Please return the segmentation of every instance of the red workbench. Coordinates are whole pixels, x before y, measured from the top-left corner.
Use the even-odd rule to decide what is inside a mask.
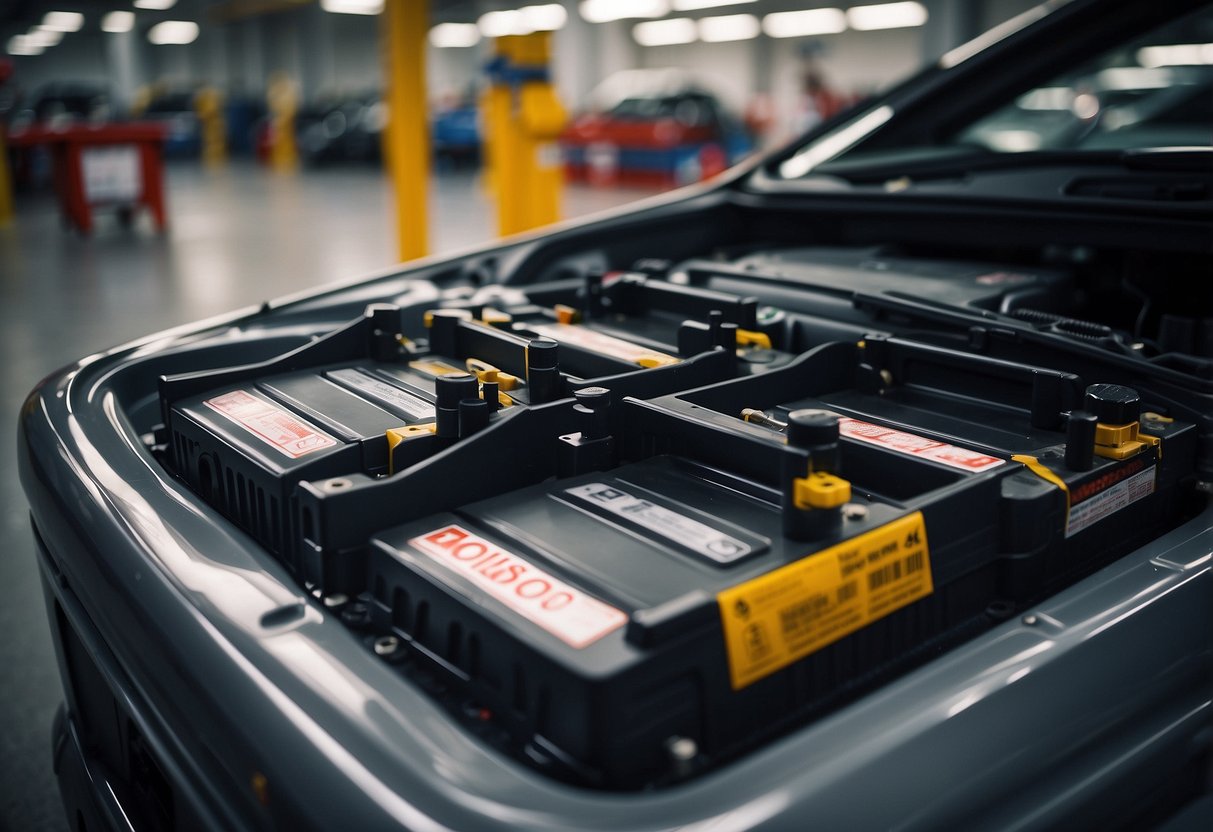
[[[129,212],[141,206],[148,208],[158,229],[163,230],[166,222],[163,182],[162,147],[166,128],[160,124],[137,123],[109,123],[100,125],[72,125],[62,128],[35,126],[10,133],[8,139],[10,146],[16,148],[46,147],[52,157],[55,187],[65,221],[85,234],[92,230],[92,206],[115,206],[129,218]]]

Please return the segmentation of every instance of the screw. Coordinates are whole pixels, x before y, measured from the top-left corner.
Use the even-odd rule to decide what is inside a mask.
[[[392,635],[386,635],[375,640],[373,649],[377,656],[388,656],[394,653],[399,647],[399,639]]]
[[[673,761],[681,767],[687,765],[693,761],[698,754],[698,747],[696,741],[690,738],[679,736],[673,736],[666,740],[666,749]]]
[[[326,481],[324,487],[328,490],[339,490],[351,487],[353,483],[351,480],[344,478],[337,478]]]
[[[868,515],[869,511],[867,507],[861,504],[855,503],[848,503],[843,506],[842,512],[845,519],[856,521],[865,519]]]
[[[1038,624],[1039,620],[1037,616],[1033,614],[1029,614],[1022,617],[1022,624],[1029,626],[1034,626]]]

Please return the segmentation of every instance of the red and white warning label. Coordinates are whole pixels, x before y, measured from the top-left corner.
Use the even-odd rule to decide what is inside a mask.
[[[236,390],[204,402],[206,406],[228,418],[289,457],[296,458],[336,445],[337,441],[287,411],[243,390]]]
[[[1156,459],[1151,452],[1132,458],[1113,468],[1099,472],[1094,476],[1070,488],[1070,507],[1065,537],[1070,537],[1104,518],[1153,493],[1157,471]]]
[[[924,437],[861,421],[844,416],[840,421],[840,434],[851,439],[885,448],[895,452],[940,463],[956,469],[972,472],[980,472],[1005,464],[1005,460]]]
[[[542,627],[574,648],[584,648],[625,624],[627,615],[544,572],[530,563],[457,525],[449,525],[409,540],[409,544],[454,572],[467,578],[518,614]]]

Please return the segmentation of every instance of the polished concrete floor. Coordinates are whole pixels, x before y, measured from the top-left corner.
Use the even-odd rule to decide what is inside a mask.
[[[53,199],[47,194],[18,195],[16,222],[0,231],[0,466],[0,531],[7,543],[0,555],[0,586],[6,593],[0,604],[0,830],[67,829],[51,768],[50,720],[62,696],[39,585],[25,503],[16,472],[16,418],[23,396],[45,375],[70,361],[141,335],[271,298],[388,267],[394,262],[395,245],[390,196],[381,173],[366,168],[337,168],[280,176],[253,166],[236,165],[215,173],[188,166],[174,167],[169,172],[170,229],[158,235],[145,218],[124,230],[113,217],[102,217],[88,239],[62,229]],[[475,175],[455,173],[435,177],[432,188],[431,249],[438,253],[454,251],[492,237],[492,212]],[[568,188],[564,212],[569,218],[613,207],[649,192]]]

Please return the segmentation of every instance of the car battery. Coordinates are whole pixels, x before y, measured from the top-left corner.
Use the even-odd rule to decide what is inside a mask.
[[[1010,460],[1021,472],[1003,487],[1000,550],[1001,597],[1018,602],[1040,596],[1157,534],[1180,516],[1179,486],[1193,479],[1196,442],[1195,426],[1166,416],[1130,388],[1112,384],[1088,385],[1074,374],[993,359],[891,337],[870,336],[857,345],[835,344],[811,352],[789,367],[759,377],[745,378],[652,400],[652,406],[718,425],[742,422],[779,442],[788,413],[801,408],[821,408],[839,414],[850,466],[863,473],[876,466],[892,472],[902,459],[924,461],[934,470],[975,471]],[[908,479],[886,475],[881,492],[896,498]],[[1039,513],[1047,505],[1056,522],[1039,523]]]
[[[991,365],[986,359],[889,339],[870,344],[830,344],[781,369],[647,401],[627,399],[617,435],[624,464],[520,489],[407,523],[373,536],[362,600],[369,634],[387,634],[407,645],[408,667],[502,746],[561,777],[608,788],[640,788],[678,778],[736,755],[843,701],[944,647],[996,622],[1063,574],[1104,562],[1166,524],[1175,487],[1191,464],[1191,425],[1141,418],[1131,390],[1035,368]],[[988,377],[984,420],[960,400],[977,377]]]
[[[593,315],[592,294],[602,307],[614,306],[609,330],[593,326],[565,304],[514,303],[503,308],[448,306],[428,309],[418,316],[385,304],[373,305],[362,318],[271,361],[162,378],[161,399],[172,466],[197,492],[269,548],[309,584],[331,586],[343,579],[325,576],[325,556],[310,542],[324,539],[326,509],[341,496],[364,501],[369,486],[378,486],[370,500],[408,501],[416,486],[398,475],[484,430],[491,432],[517,415],[523,422],[497,439],[522,450],[550,431],[573,433],[578,417],[573,397],[579,390],[606,385],[615,397],[656,395],[733,376],[737,371],[737,322],[752,319],[753,304],[742,298],[714,293],[638,286],[632,281],[625,309],[621,291],[537,287],[535,294],[546,301],[564,295]],[[535,454],[513,472],[528,479],[550,475],[560,461]],[[313,493],[331,500],[315,510],[298,507],[297,485],[316,482]],[[691,327],[699,337],[683,355],[678,352],[678,328]],[[649,307],[660,310],[665,341],[653,338]],[[423,320],[423,328],[403,333],[402,319]],[[547,407],[553,412],[526,418],[522,413]],[[773,361],[788,356],[763,347]],[[383,527],[378,513],[369,525]]]

